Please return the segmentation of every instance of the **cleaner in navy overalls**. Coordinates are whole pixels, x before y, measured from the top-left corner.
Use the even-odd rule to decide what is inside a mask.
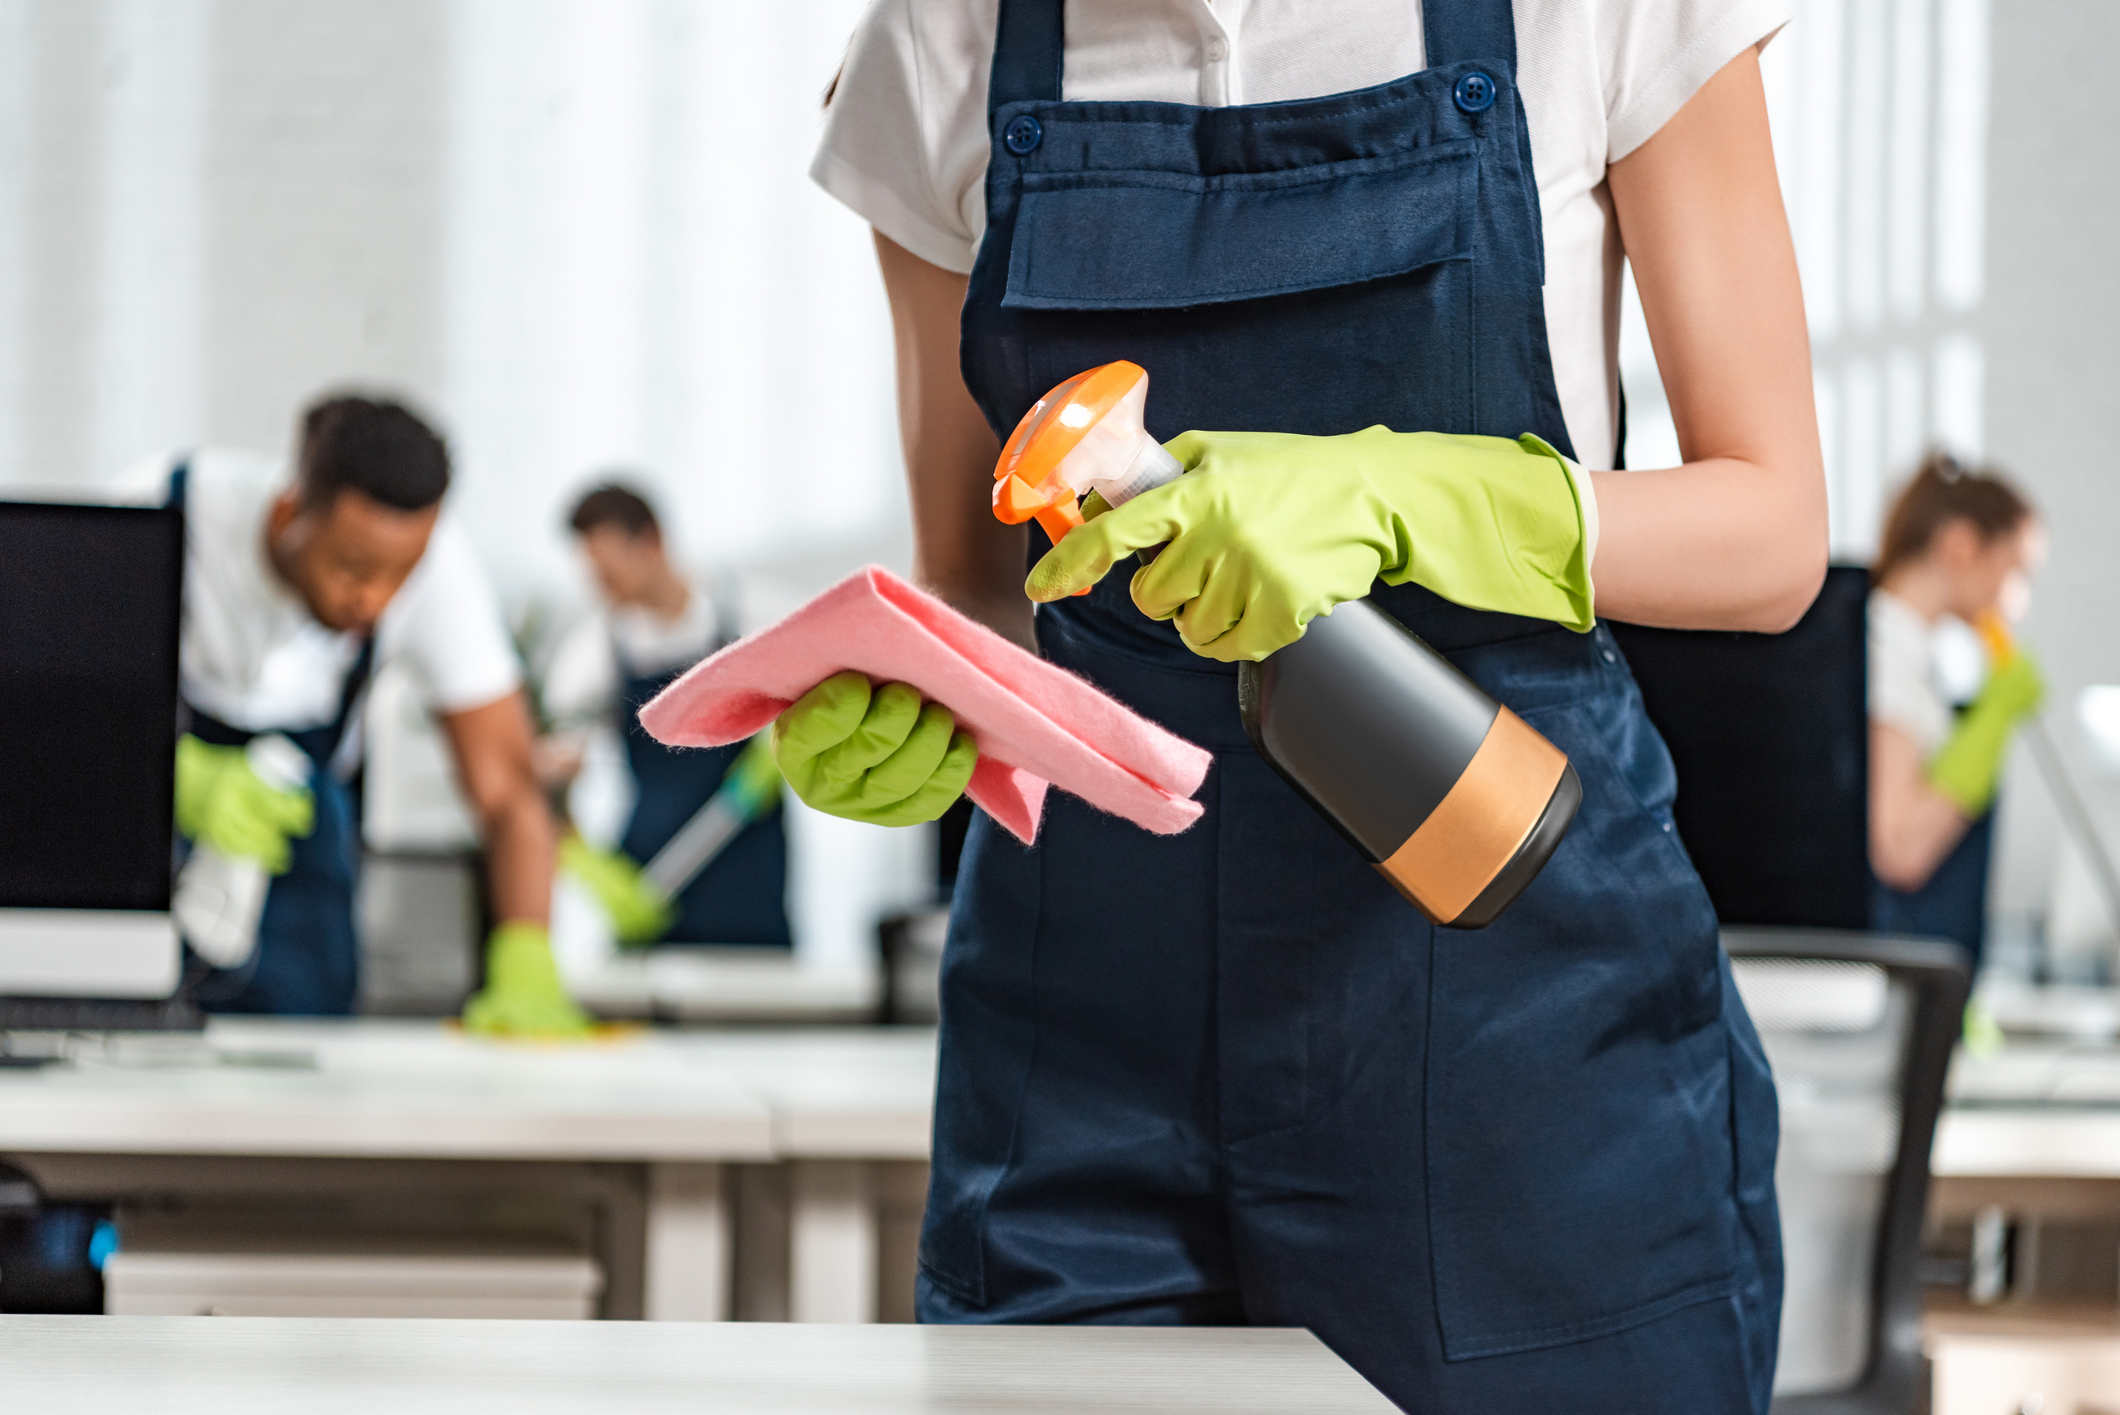
[[[568,521],[605,601],[604,608],[568,633],[557,646],[543,680],[541,706],[553,729],[539,741],[539,772],[550,788],[568,786],[580,772],[590,733],[608,724],[618,728],[634,788],[633,804],[615,851],[597,851],[577,835],[562,844],[562,862],[597,895],[624,941],[792,946],[785,905],[787,847],[782,814],[767,808],[736,833],[673,901],[653,896],[639,871],[717,793],[744,746],[675,750],[652,739],[638,723],[638,709],[679,674],[735,636],[720,603],[679,572],[671,560],[661,524],[644,496],[613,482],[582,495]]]
[[[1774,1363],[1780,1290],[1774,1089],[1720,950],[1711,907],[1671,827],[1672,767],[1590,597],[1605,611],[1667,624],[1781,629],[1800,616],[1824,574],[1825,509],[1802,314],[1746,15],[1644,3],[1616,46],[1589,5],[1541,10],[1556,31],[1520,44],[1507,0],[1356,4],[1138,5],[1009,0],[997,7],[882,0],[856,35],[813,174],[872,220],[894,315],[920,577],[937,592],[1215,753],[1199,825],[1156,838],[1056,794],[1035,849],[976,819],[959,876],[944,970],[941,1069],[918,1302],[924,1320],[1306,1325],[1407,1410],[1765,1411]],[[1586,789],[1582,809],[1539,878],[1490,929],[1434,929],[1252,753],[1239,721],[1233,661],[1267,655],[1336,603],[1366,592],[1569,754]],[[1061,378],[1120,357],[1149,370],[1148,425],[1192,470],[1029,555],[986,513],[998,436]],[[865,819],[918,819],[956,797],[970,756],[945,703],[839,675],[781,714],[774,737],[789,779],[818,807]],[[1610,463],[1617,412],[1607,369],[1614,214],[1626,232],[1690,464],[1624,475],[1585,471],[1574,449]],[[1540,281],[1559,262],[1568,371],[1558,384]],[[947,265],[965,211],[984,221],[968,280]],[[982,112],[984,150],[967,159],[954,137]],[[992,48],[987,92],[959,71]],[[1541,112],[1554,165],[1532,175]],[[1608,109],[1655,86],[1660,111]],[[1147,569],[1126,552],[1169,543]]]
[[[1868,692],[1870,727],[1870,849],[1873,872],[1871,927],[1884,933],[1949,938],[1964,947],[1976,972],[1983,952],[1995,795],[2015,728],[2042,702],[2043,680],[2031,652],[2012,642],[2008,627],[2028,607],[2030,574],[2043,553],[2044,532],[2028,500],[2003,477],[1971,469],[1938,452],[1924,461],[1886,516],[1868,609]],[[1979,627],[1989,655],[1985,680],[1963,709],[1953,706],[1940,677],[1935,630],[1946,615]]]
[[[547,935],[555,834],[530,765],[530,732],[513,651],[490,590],[460,534],[436,521],[450,473],[442,440],[403,406],[359,397],[323,398],[304,413],[295,466],[235,449],[210,449],[153,459],[125,476],[120,489],[141,497],[164,496],[184,509],[187,537],[180,672],[185,722],[177,753],[176,816],[181,851],[205,845],[226,859],[258,860],[272,876],[254,936],[234,958],[209,950],[190,959],[195,996],[210,1011],[343,1016],[357,1001],[359,952],[354,920],[360,836],[350,779],[359,760],[358,713],[374,667],[393,659],[406,664],[435,708],[484,833],[495,926],[486,944],[484,985],[465,1008],[466,1025],[490,1031],[549,1034],[581,1030],[587,1021],[559,986]],[[300,779],[277,785],[258,774],[247,746],[268,733],[291,739],[306,760]]]

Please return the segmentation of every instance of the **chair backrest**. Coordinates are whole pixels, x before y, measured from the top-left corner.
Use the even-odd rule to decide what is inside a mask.
[[[1724,924],[1861,929],[1868,925],[1866,637],[1867,570],[1834,566],[1813,604],[1796,627],[1780,635],[1652,629],[1612,625],[1640,685],[1648,714],[1670,747],[1679,776],[1675,823]]]
[[[1859,933],[1787,928],[1726,929],[1723,936],[1738,984],[1775,1072],[1783,1120],[1775,1180],[1782,1210],[1785,1292],[1774,1415],[1903,1415],[1916,1409],[1922,1385],[1920,1257],[1932,1141],[1969,985],[1964,953],[1949,943]]]

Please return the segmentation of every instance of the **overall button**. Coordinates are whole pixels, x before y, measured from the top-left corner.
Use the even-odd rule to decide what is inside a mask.
[[[1003,138],[1005,147],[1012,153],[1019,156],[1027,155],[1039,146],[1042,140],[1042,126],[1035,118],[1027,115],[1020,115],[1009,122],[1004,130]]]
[[[1496,85],[1488,75],[1480,72],[1472,72],[1461,77],[1454,86],[1453,97],[1456,104],[1461,110],[1469,114],[1479,113],[1491,107],[1496,98]]]

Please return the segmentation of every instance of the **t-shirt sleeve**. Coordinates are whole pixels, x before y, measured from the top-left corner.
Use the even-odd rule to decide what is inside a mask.
[[[1790,20],[1785,0],[1620,0],[1598,7],[1597,39],[1605,96],[1608,162],[1618,162],[1661,129],[1709,79],[1747,48],[1766,42]]]
[[[894,242],[928,262],[959,273],[970,272],[983,218],[982,181],[987,153],[984,111],[995,19],[993,0],[875,0],[854,33],[827,109],[821,141],[810,170],[812,180]]]
[[[1868,617],[1867,693],[1868,717],[1904,731],[1927,756],[1939,748],[1949,733],[1950,713],[1934,683],[1932,643],[1920,623],[1905,613],[1896,614],[1873,598]]]
[[[429,707],[440,713],[458,712],[490,704],[516,691],[521,681],[518,661],[495,596],[465,537],[446,519],[436,530],[426,553],[383,627],[385,652],[403,660],[412,672]]]

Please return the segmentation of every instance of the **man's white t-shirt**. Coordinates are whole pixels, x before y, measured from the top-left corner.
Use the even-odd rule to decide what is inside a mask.
[[[1787,0],[1513,0],[1519,72],[1542,208],[1547,332],[1562,410],[1579,462],[1595,469],[1613,465],[1617,427],[1621,247],[1605,181],[1605,168],[1648,140],[1713,75],[1747,47],[1764,42],[1788,20]],[[984,179],[990,148],[985,112],[998,0],[875,0],[853,37],[810,174],[816,182],[896,243],[945,270],[969,272],[985,226]],[[1149,100],[1213,106],[1289,101],[1375,86],[1425,67],[1421,9],[1406,0],[1067,0],[1064,99]]]
[[[284,460],[235,449],[206,449],[183,456],[163,455],[128,470],[113,489],[125,499],[155,504],[166,497],[171,469],[182,459],[186,464],[186,545],[179,678],[187,702],[232,726],[249,731],[298,730],[327,725],[337,716],[347,673],[359,655],[360,641],[317,623],[296,591],[279,578],[266,557],[266,513],[290,477]],[[376,629],[376,666],[395,660],[410,669],[427,703],[442,714],[484,706],[512,693],[520,683],[517,660],[494,595],[463,534],[444,516],[419,564],[386,609]]]

